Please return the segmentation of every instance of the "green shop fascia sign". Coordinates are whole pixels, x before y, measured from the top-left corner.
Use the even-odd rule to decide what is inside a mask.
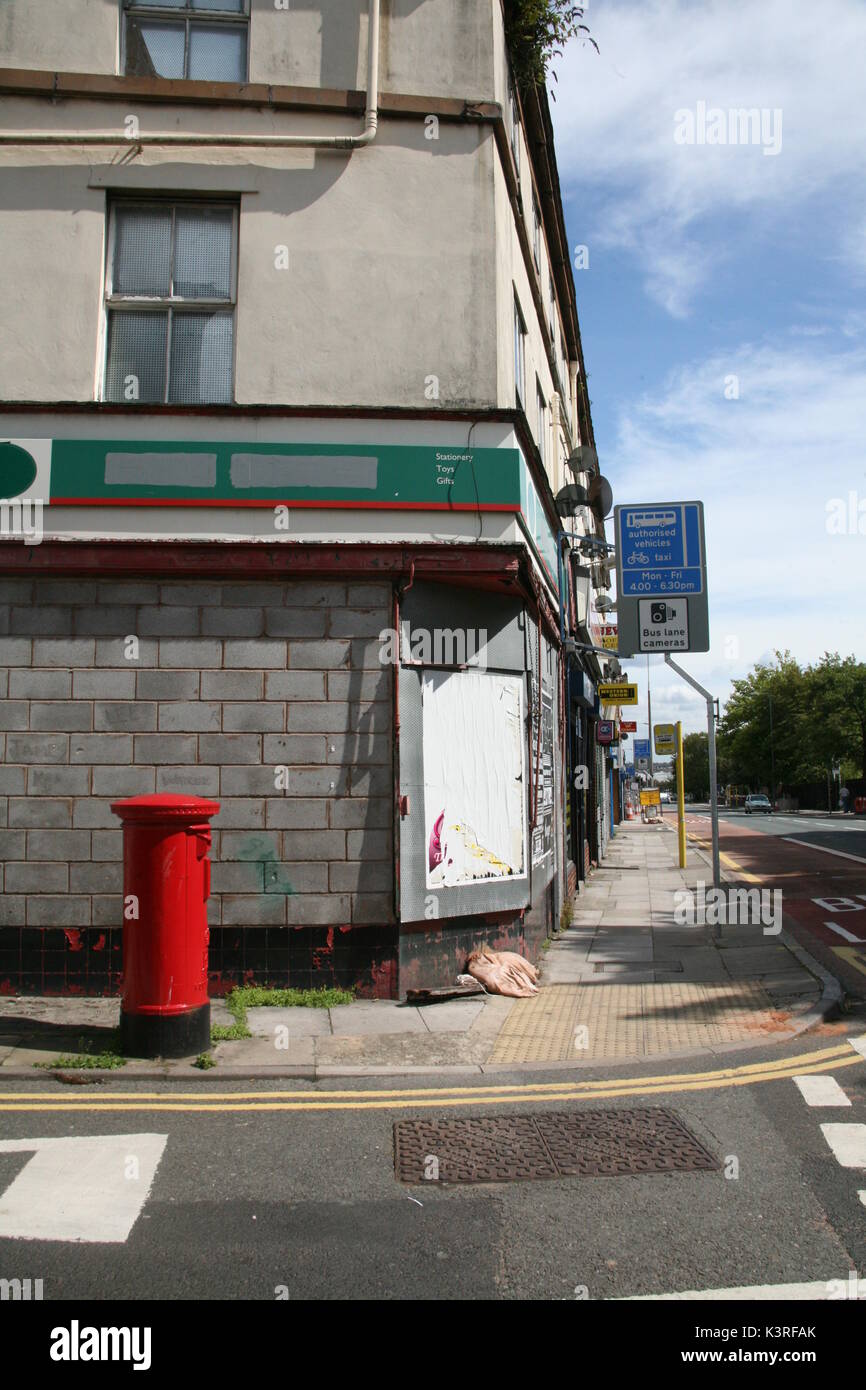
[[[501,511],[515,514],[551,582],[558,588],[556,538],[519,449],[361,444],[263,444],[232,442],[55,439],[51,442],[50,503],[69,506],[152,506],[271,507],[467,511]],[[0,497],[14,495],[3,489],[7,470],[20,482],[24,474],[20,448],[13,457],[0,457]]]

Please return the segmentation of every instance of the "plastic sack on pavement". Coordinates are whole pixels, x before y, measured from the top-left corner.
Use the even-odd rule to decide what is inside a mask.
[[[488,992],[513,997],[528,997],[539,992],[536,983],[538,972],[532,964],[514,952],[493,952],[486,945],[470,954],[467,963],[467,972],[481,983]]]

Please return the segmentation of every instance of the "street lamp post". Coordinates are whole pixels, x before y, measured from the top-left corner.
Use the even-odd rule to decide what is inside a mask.
[[[653,758],[653,736],[651,706],[650,671],[650,658],[647,654],[647,697],[648,719],[649,753],[649,760],[650,786],[653,782],[653,775],[654,771]]]

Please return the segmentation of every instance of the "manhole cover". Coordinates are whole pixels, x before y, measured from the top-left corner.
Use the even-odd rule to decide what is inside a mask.
[[[394,1124],[395,1175],[404,1183],[474,1183],[520,1181],[567,1176],[608,1176],[721,1169],[721,1163],[671,1111],[659,1108],[550,1112],[534,1115],[441,1120],[399,1121]]]

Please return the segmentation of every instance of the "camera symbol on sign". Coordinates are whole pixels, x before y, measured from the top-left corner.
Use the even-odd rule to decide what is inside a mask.
[[[652,603],[651,608],[650,619],[653,624],[666,624],[670,615],[667,603]]]

